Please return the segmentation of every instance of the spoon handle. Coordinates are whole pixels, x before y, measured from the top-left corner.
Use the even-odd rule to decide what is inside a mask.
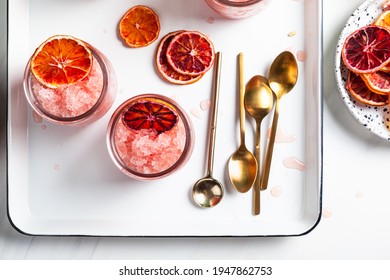
[[[209,137],[208,157],[207,164],[207,176],[212,177],[213,168],[215,140],[217,124],[218,104],[219,96],[221,69],[221,65],[222,53],[218,52],[215,55],[215,67],[213,79],[213,86],[212,107]]]
[[[257,174],[254,186],[253,197],[253,214],[255,215],[259,215],[260,213],[260,174]],[[256,130],[255,157],[257,161],[258,165],[258,170],[260,170],[260,139],[261,135],[260,131],[261,127],[261,121],[257,120],[259,121],[256,121]]]
[[[268,145],[265,156],[261,179],[260,188],[262,190],[266,190],[268,186],[268,183],[273,152],[278,122],[279,114],[279,98],[277,98],[276,97],[274,114],[270,134]]]
[[[242,145],[245,141],[245,120],[244,99],[245,90],[244,65],[244,55],[243,53],[239,53],[238,57],[239,75],[239,107],[240,135],[240,141]]]

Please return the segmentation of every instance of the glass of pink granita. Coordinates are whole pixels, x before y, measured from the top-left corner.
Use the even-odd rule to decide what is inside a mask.
[[[159,94],[142,94],[129,99],[120,105],[113,114],[108,125],[107,136],[107,142],[109,153],[114,163],[122,172],[131,177],[140,180],[149,180],[162,178],[169,175],[183,166],[188,160],[192,153],[194,142],[194,134],[191,120],[185,112],[174,100]]]
[[[211,8],[216,12],[226,18],[235,19],[240,19],[249,17],[253,16],[257,14],[261,11],[265,9],[265,8],[271,0],[204,0],[209,6]]]
[[[77,38],[67,35],[56,35],[49,38],[38,47],[27,64],[24,76],[24,90],[28,102],[36,114],[53,123],[64,125],[85,125],[97,120],[105,114],[113,104],[116,94],[116,76],[110,61],[101,52],[91,45]]]

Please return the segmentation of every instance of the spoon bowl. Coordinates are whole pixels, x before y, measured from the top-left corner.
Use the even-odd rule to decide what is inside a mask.
[[[271,130],[263,168],[262,172],[261,185],[261,190],[267,189],[272,158],[273,150],[277,128],[279,113],[279,104],[282,97],[292,90],[296,83],[298,78],[298,69],[297,62],[293,54],[288,51],[284,51],[277,56],[272,64],[270,68],[269,77],[269,84],[276,96],[275,107]]]
[[[209,176],[206,176],[196,182],[193,188],[193,197],[197,204],[203,207],[213,207],[217,205],[221,200],[223,196],[223,188],[221,188],[221,183],[215,179]]]
[[[256,126],[255,157],[257,161],[259,168],[260,166],[260,142],[261,122],[268,114],[272,110],[274,103],[275,98],[273,93],[268,84],[267,79],[259,75],[256,75],[247,83],[245,96],[244,101],[245,108],[250,115],[254,118],[256,122]],[[260,177],[257,173],[256,180],[254,186],[254,192],[253,211],[256,216],[260,213]]]
[[[253,184],[257,175],[257,162],[253,154],[246,148],[245,143],[245,119],[244,100],[245,88],[243,62],[243,55],[241,52],[238,57],[239,73],[239,104],[240,126],[240,144],[238,148],[231,156],[228,163],[228,172],[230,180],[233,186],[237,191],[241,193],[245,193],[249,191]]]

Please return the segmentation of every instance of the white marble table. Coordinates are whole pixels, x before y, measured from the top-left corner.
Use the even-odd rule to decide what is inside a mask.
[[[358,123],[347,110],[342,101],[337,90],[333,71],[335,46],[340,32],[351,13],[364,1],[360,0],[324,0],[324,47],[324,142],[323,215],[320,224],[309,234],[301,237],[281,238],[217,239],[156,239],[131,238],[33,237],[23,235],[17,232],[10,224],[7,217],[6,198],[6,171],[5,150],[6,146],[5,121],[6,70],[5,65],[6,25],[6,0],[0,0],[0,66],[0,104],[1,108],[0,143],[1,162],[0,167],[0,259],[390,259],[390,200],[390,144],[371,134]]]

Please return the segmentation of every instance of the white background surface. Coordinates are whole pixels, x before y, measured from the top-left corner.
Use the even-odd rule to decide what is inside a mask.
[[[6,78],[5,73],[6,19],[6,0],[0,0],[1,21],[0,74],[1,93],[0,98],[1,114],[0,211],[0,259],[388,259],[390,255],[390,206],[388,202],[390,195],[388,168],[390,167],[390,144],[366,131],[350,114],[341,100],[336,87],[333,68],[335,48],[339,34],[349,16],[363,1],[353,0],[324,0],[324,159],[324,173],[323,216],[321,222],[312,232],[305,236],[288,238],[210,239],[184,239],[155,238],[151,239],[131,238],[85,238],[31,237],[22,235],[15,231],[8,221],[6,208],[5,115]],[[276,15],[274,24],[278,24]]]

